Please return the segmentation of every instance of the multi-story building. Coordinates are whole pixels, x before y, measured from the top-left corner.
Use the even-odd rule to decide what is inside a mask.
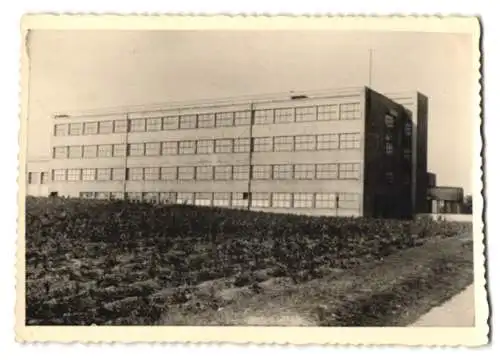
[[[417,178],[419,158],[414,152],[418,147],[414,138],[422,132],[414,131],[410,114],[402,105],[366,87],[316,94],[247,100],[231,100],[185,105],[174,105],[157,109],[101,114],[70,114],[55,116],[52,140],[52,157],[45,171],[51,172],[46,194],[100,199],[123,198],[133,201],[167,202],[320,215],[392,217],[408,217],[415,213]]]

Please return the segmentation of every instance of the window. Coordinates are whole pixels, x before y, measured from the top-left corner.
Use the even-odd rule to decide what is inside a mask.
[[[213,170],[212,166],[201,166],[196,168],[196,179],[199,180],[212,180],[213,178]]]
[[[130,120],[130,132],[144,132],[145,130],[145,120],[143,119],[132,119],[134,120]]]
[[[102,181],[107,181],[111,179],[111,171],[113,171],[109,168],[100,168],[98,169],[97,170],[97,180]]]
[[[337,179],[337,174],[338,176],[337,169],[337,164],[317,164],[316,167],[316,178],[319,179]]]
[[[179,144],[179,154],[194,154],[196,149],[196,142],[194,141],[180,141]]]
[[[296,108],[296,121],[299,122],[306,122],[315,121],[317,116],[317,111],[315,107],[311,106],[309,107],[302,107]]]
[[[313,164],[297,164],[296,166],[295,164],[294,174],[294,178],[299,180],[310,179],[314,179],[315,173],[315,165]]]
[[[293,165],[289,164],[285,164],[287,165],[274,165],[273,168],[273,179],[281,180],[288,179],[292,179],[293,175]]]
[[[193,203],[193,193],[180,192],[178,193],[177,194],[177,204],[181,204],[192,205]]]
[[[57,159],[67,158],[68,154],[67,153],[67,147],[65,146],[61,146],[59,147],[54,147],[53,150],[53,156],[56,160]]]
[[[86,135],[90,135],[97,134],[98,132],[98,122],[87,122],[89,123],[84,123],[84,134]]]
[[[42,172],[41,174],[40,183],[42,184],[46,184],[48,181],[48,172]]]
[[[112,180],[125,180],[125,169],[123,168],[116,168],[112,169]]]
[[[232,176],[232,166],[216,166],[215,169],[214,174],[215,180],[231,180]]]
[[[339,193],[338,196],[338,207],[344,209],[357,209],[359,208],[358,199],[358,194],[352,193]]]
[[[275,112],[275,123],[287,123],[294,122],[294,109],[292,108],[288,108],[284,109],[276,109]]]
[[[95,194],[95,198],[99,200],[105,200],[109,199],[109,195],[111,195],[107,192],[96,192]]]
[[[338,120],[338,106],[336,105],[319,105],[317,109],[317,119],[320,121],[329,121]]]
[[[57,136],[63,136],[68,135],[68,124],[59,124],[54,126],[54,135]]]
[[[216,116],[216,126],[219,127],[233,126],[233,122],[234,114],[233,112],[225,112],[223,113],[217,113]]]
[[[150,118],[146,119],[146,131],[150,132],[155,131],[161,131],[162,129],[162,119],[161,117],[158,117],[154,118]]]
[[[177,180],[177,168],[175,167],[162,167],[161,170],[161,180]]]
[[[250,138],[237,138],[235,139],[234,140],[234,152],[237,153],[246,153],[250,152]]]
[[[316,136],[312,135],[300,135],[295,137],[295,151],[304,151],[315,150],[316,148]]]
[[[215,140],[215,152],[218,153],[231,153],[233,149],[233,140],[231,139],[219,139]]]
[[[305,193],[297,193],[293,195],[293,207],[296,208],[313,208],[313,202],[314,198],[313,194]]]
[[[272,196],[272,207],[277,208],[290,208],[291,206],[292,194],[290,193],[273,193]]]
[[[258,138],[253,138],[253,151],[258,152],[268,152],[272,151],[273,147],[273,138],[271,137],[256,137]]]
[[[83,157],[86,158],[93,158],[97,157],[97,145],[84,145],[83,150]]]
[[[67,181],[80,181],[81,169],[68,169],[67,172]]]
[[[82,172],[82,180],[85,181],[94,181],[96,178],[96,169],[83,169]]]
[[[178,129],[179,127],[179,116],[167,116],[163,118],[163,130],[171,130]]]
[[[339,138],[338,134],[325,134],[323,135],[318,135],[317,138],[317,150],[327,150],[338,149],[339,145]]]
[[[195,196],[195,205],[200,206],[211,206],[212,200],[212,193],[208,193],[206,192],[204,193],[196,193]]]
[[[127,170],[128,174],[127,178],[128,180],[137,181],[142,181],[144,178],[144,169],[141,167],[134,167],[132,168],[128,168]]]
[[[116,157],[122,157],[126,155],[126,148],[125,144],[117,144],[113,145],[113,156]]]
[[[158,193],[154,192],[144,192],[143,195],[143,201],[149,203],[158,203],[159,197]]]
[[[123,200],[124,198],[124,193],[122,192],[111,192],[110,195],[110,199],[113,200]]]
[[[252,178],[262,180],[271,178],[271,165],[254,165],[252,168]]]
[[[79,194],[80,198],[85,199],[93,199],[95,195],[93,192],[80,192]]]
[[[178,168],[178,179],[181,180],[194,180],[195,171],[193,170],[196,169],[192,166],[182,166]]]
[[[153,143],[146,143],[145,146],[145,152],[146,156],[156,156],[160,155],[161,145],[161,143],[157,142]]]
[[[144,180],[149,181],[159,180],[160,176],[160,168],[156,167],[149,167],[144,169]]]
[[[197,116],[195,115],[181,115],[180,118],[180,129],[192,129],[196,128],[196,121]]]
[[[99,134],[108,134],[113,132],[113,121],[100,121],[98,126]]]
[[[395,124],[395,118],[388,114],[386,114],[384,119],[385,123],[385,126],[388,128],[393,128]]]
[[[412,154],[411,149],[404,149],[404,157],[406,160],[410,160],[412,156]]]
[[[126,195],[127,200],[128,200],[131,202],[141,202],[142,200],[142,193],[140,192],[127,192]]]
[[[294,149],[294,137],[292,136],[278,136],[274,138],[274,151],[279,152],[293,151]]]
[[[214,141],[212,140],[198,140],[197,143],[197,153],[200,154],[206,154],[213,153],[214,147]]]
[[[214,193],[213,196],[213,206],[220,207],[229,207],[230,205],[230,197],[231,193]]]
[[[232,207],[238,207],[236,208],[246,207],[244,208],[248,207],[249,200],[248,199],[248,193],[232,193]]]
[[[201,114],[199,115],[198,116],[198,128],[211,128],[215,126],[215,115],[213,114]]]
[[[387,184],[393,184],[394,182],[394,173],[392,172],[386,172],[385,175],[385,179]]]
[[[394,151],[393,144],[389,142],[386,142],[385,145],[385,153],[388,155],[392,155]]]
[[[178,143],[175,141],[170,141],[168,142],[163,142],[162,145],[162,154],[165,155],[176,155],[178,152]]]
[[[52,175],[53,181],[66,181],[66,170],[64,169],[58,169],[53,171]]]
[[[28,184],[36,184],[37,182],[37,180],[36,173],[30,172],[28,174]]]
[[[251,112],[249,111],[238,111],[234,113],[234,125],[237,126],[246,125],[250,125],[251,119]]]
[[[268,193],[252,193],[251,200],[251,206],[254,207],[269,207],[270,205],[270,194]]]
[[[360,167],[358,163],[342,163],[344,164],[339,164],[339,179],[359,179],[360,173],[359,175],[360,169]]]
[[[343,149],[359,149],[360,147],[360,134],[358,133],[350,133],[346,134],[340,134],[340,148]]]
[[[316,196],[315,206],[316,208],[325,209],[331,209],[336,208],[337,198],[336,194],[332,193],[317,193]]]
[[[160,203],[165,204],[171,204],[176,203],[176,197],[177,197],[175,192],[161,192],[159,195],[159,199]]]
[[[69,125],[69,135],[76,136],[81,135],[82,133],[82,123],[72,123],[70,124]]]
[[[341,104],[340,107],[340,119],[343,120],[350,120],[359,119],[360,117],[360,103],[350,103],[348,104]]]
[[[249,178],[249,166],[243,166],[237,165],[239,166],[233,166],[233,179],[236,180],[248,180]]]
[[[127,121],[125,120],[115,120],[114,123],[114,132],[117,133],[123,133],[127,132]]]
[[[82,156],[82,146],[69,146],[68,150],[68,154],[69,158],[81,158]]]
[[[108,144],[104,145],[98,145],[98,156],[101,157],[112,157],[113,151],[113,147],[111,144]]]
[[[128,144],[128,155],[131,156],[144,156],[144,143],[131,143],[133,144]]]
[[[404,131],[405,136],[409,137],[413,136],[412,135],[413,126],[411,122],[408,122],[405,124]]]
[[[255,124],[273,124],[274,110],[270,109],[268,110],[256,110],[254,115],[255,119]]]

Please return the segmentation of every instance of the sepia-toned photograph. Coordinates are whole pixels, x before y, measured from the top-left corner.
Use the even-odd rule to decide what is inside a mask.
[[[50,339],[42,332],[58,330],[61,337],[77,334],[72,340],[90,340],[92,331],[154,331],[196,328],[193,336],[211,331],[252,331],[273,341],[271,329],[295,329],[297,337],[309,328],[324,329],[417,329],[419,336],[453,327],[474,342],[486,342],[488,312],[484,277],[480,118],[479,25],[477,19],[415,18],[391,18],[359,18],[349,26],[348,18],[310,18],[280,26],[280,19],[198,17],[199,23],[188,17],[136,17],[113,24],[113,17],[92,16],[103,21],[79,21],[80,16],[28,16],[23,19],[22,108],[20,142],[17,337],[31,340]]]

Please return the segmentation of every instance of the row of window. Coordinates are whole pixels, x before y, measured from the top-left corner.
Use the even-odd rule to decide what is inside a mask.
[[[177,115],[128,120],[113,120],[78,123],[55,124],[54,131],[54,136],[73,136],[118,133],[133,132],[142,132],[163,131],[181,129],[207,128],[251,125],[251,111],[224,112],[199,114]],[[348,103],[339,105],[328,105],[310,106],[273,109],[255,110],[254,124],[264,124],[318,121],[349,120],[360,119],[360,103]]]
[[[229,153],[248,153],[251,149],[250,138],[236,138],[234,139],[217,139],[189,140],[143,143],[117,144],[89,145],[58,146],[53,148],[53,157],[57,159],[76,158],[114,157],[133,156],[187,155],[192,154]],[[360,133],[343,133],[341,134],[305,135],[289,136],[261,137],[253,138],[252,151],[259,152],[315,151],[341,149],[360,149]]]
[[[126,192],[81,192],[79,197],[89,199],[127,199],[133,202],[145,202],[169,204],[184,204],[202,206],[231,207],[239,208],[248,206],[262,208],[292,208],[347,209],[359,209],[359,194],[355,193],[246,193],[235,193],[225,192],[219,193],[203,192],[199,193],[185,192],[181,192],[177,193],[173,192]]]
[[[86,181],[129,180],[133,181],[176,180],[249,180],[250,166],[242,165],[223,165],[221,166],[196,166],[160,167],[146,167],[116,168],[58,169],[52,171],[52,181]],[[323,180],[332,179],[360,179],[360,163],[331,163],[329,164],[304,164],[256,165],[251,166],[252,179],[259,180],[288,180],[292,179],[303,180],[319,179]]]

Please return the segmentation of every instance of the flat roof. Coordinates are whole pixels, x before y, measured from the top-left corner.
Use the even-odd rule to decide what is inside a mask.
[[[89,110],[60,112],[53,114],[53,118],[71,118],[114,115],[129,114],[149,112],[160,112],[165,111],[193,109],[203,107],[209,107],[240,106],[253,104],[272,103],[290,101],[299,101],[303,98],[308,99],[322,99],[331,97],[354,96],[366,89],[366,86],[330,89],[306,91],[308,90],[301,91],[295,90],[288,92],[274,93],[255,95],[250,95],[222,98],[202,99],[190,101],[177,101],[161,103],[146,104],[133,106],[113,107]],[[299,99],[292,99],[293,95],[299,97]]]

